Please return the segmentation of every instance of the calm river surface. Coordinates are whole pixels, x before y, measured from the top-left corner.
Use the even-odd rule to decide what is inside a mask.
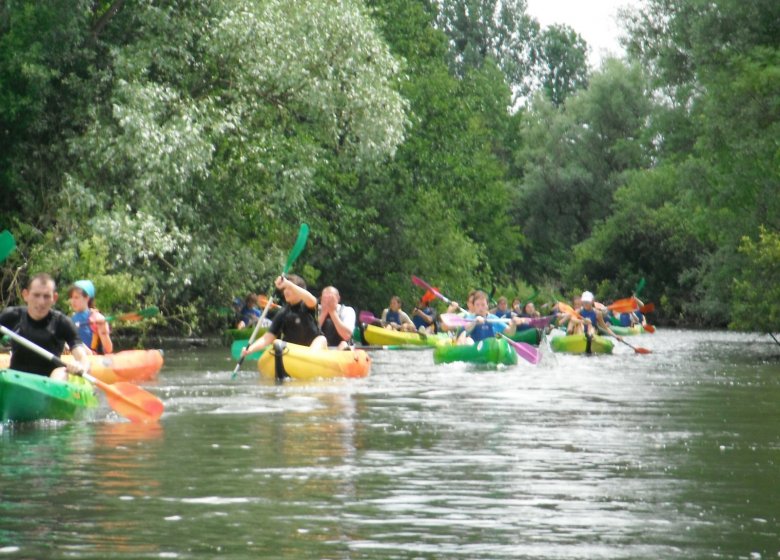
[[[367,379],[276,385],[259,383],[253,364],[245,364],[239,379],[231,380],[229,349],[169,350],[158,381],[146,387],[165,400],[166,412],[157,428],[139,427],[120,421],[105,403],[91,422],[5,427],[0,431],[0,558],[65,558],[504,559],[560,559],[779,558],[780,552],[780,350],[766,335],[660,330],[656,334],[626,339],[654,351],[644,357],[619,344],[613,356],[581,357],[545,353],[541,364],[489,371],[459,364],[434,366],[431,351],[375,351],[371,375]]]

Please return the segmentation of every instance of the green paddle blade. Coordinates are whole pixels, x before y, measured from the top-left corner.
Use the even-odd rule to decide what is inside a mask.
[[[645,279],[646,278],[642,277],[634,289],[634,294],[637,298],[638,297],[645,286]]]
[[[3,230],[0,234],[0,262],[2,262],[14,251],[16,247],[16,243],[14,238],[9,230]]]
[[[303,222],[300,227],[297,239],[289,255],[283,271],[283,275],[286,275],[289,271],[292,265],[297,259],[303,251],[307,242],[309,234],[309,226]]]
[[[240,360],[242,350],[249,345],[249,340],[243,339],[245,340],[236,340],[232,343],[231,348],[231,355],[234,360]],[[259,360],[265,349],[254,352],[246,356],[245,360],[255,361]]]

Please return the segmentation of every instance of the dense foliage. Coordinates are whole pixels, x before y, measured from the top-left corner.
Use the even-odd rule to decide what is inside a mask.
[[[30,273],[46,269],[66,283],[83,276],[95,280],[100,305],[108,311],[154,304],[190,331],[221,327],[229,300],[250,290],[265,291],[281,269],[301,221],[311,225],[310,242],[296,267],[316,289],[332,283],[358,308],[379,309],[396,292],[407,300],[420,295],[408,278],[415,273],[459,298],[472,286],[524,297],[561,297],[589,287],[604,299],[626,296],[643,276],[648,281],[644,299],[656,301],[661,321],[780,332],[774,284],[780,223],[780,29],[780,4],[771,0],[648,0],[624,17],[629,57],[588,68],[584,40],[566,25],[543,28],[527,12],[526,1],[466,0],[173,0],[53,0],[45,3],[5,2],[0,5],[0,226],[13,231],[20,250],[2,265],[2,303],[17,301],[20,281]]]

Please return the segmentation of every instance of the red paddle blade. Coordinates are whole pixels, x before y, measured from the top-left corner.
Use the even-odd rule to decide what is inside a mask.
[[[644,354],[642,355],[650,354],[653,352],[652,351],[646,348],[640,347],[634,347],[634,351],[639,354]]]
[[[268,297],[264,295],[260,295],[257,300],[258,302],[259,307],[265,308],[269,301]],[[271,304],[271,308],[279,308],[280,306],[276,303],[272,301]]]
[[[643,329],[647,332],[651,333],[655,333],[656,330],[654,326],[653,325],[645,324],[647,325],[643,325]]]
[[[109,404],[117,413],[135,423],[147,423],[156,422],[163,413],[164,405],[158,398],[134,384],[125,382],[121,382],[107,386],[111,389],[105,391]]]
[[[110,385],[85,373],[84,377],[94,384],[104,392],[112,409],[122,416],[135,423],[149,423],[156,422],[163,413],[164,407],[163,402],[147,391],[131,383],[125,382],[119,382]]]
[[[638,306],[635,297],[631,297],[618,300],[606,307],[614,312],[623,313],[629,313],[638,309]]]
[[[638,309],[644,314],[648,314],[654,312],[655,307],[653,303],[648,303]]]

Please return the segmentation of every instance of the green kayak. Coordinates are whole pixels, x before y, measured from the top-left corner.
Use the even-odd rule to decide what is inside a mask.
[[[461,361],[478,364],[496,364],[513,365],[517,364],[518,358],[517,354],[505,338],[488,338],[472,345],[446,345],[438,346],[433,350],[435,364]]]
[[[98,400],[90,383],[80,377],[70,376],[68,382],[53,380],[45,376],[31,374],[3,368],[0,372],[0,420],[4,422],[9,421],[31,421],[45,419],[70,420],[80,417],[85,411],[98,406]]]
[[[593,336],[589,344],[585,334],[575,334],[571,335],[559,334],[556,335],[554,330],[553,336],[549,339],[552,350],[556,352],[560,352],[578,354],[608,354],[612,352],[614,344],[612,340],[599,336]]]
[[[509,337],[515,342],[522,342],[536,346],[538,346],[541,340],[542,336],[542,330],[535,328],[528,328],[530,329],[519,330]]]

